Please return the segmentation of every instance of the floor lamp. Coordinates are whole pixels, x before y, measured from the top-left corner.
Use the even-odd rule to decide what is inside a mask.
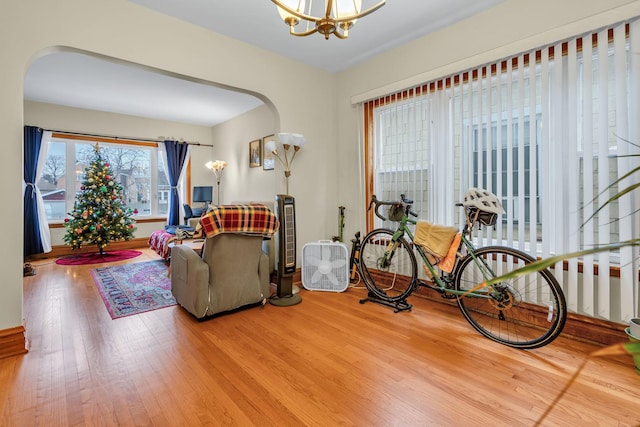
[[[204,165],[208,168],[213,171],[216,177],[217,188],[216,197],[216,205],[220,204],[219,196],[220,198],[220,185],[222,173],[228,163],[222,160],[217,160],[213,162],[211,160]]]
[[[292,285],[293,275],[295,268],[295,255],[289,252],[289,256],[285,256],[284,244],[290,248],[296,248],[295,215],[295,207],[293,197],[289,195],[289,178],[291,174],[291,167],[298,152],[307,141],[304,136],[297,133],[278,133],[278,139],[282,145],[282,151],[277,150],[276,141],[272,140],[266,143],[264,149],[272,153],[278,160],[284,172],[287,193],[276,196],[279,214],[281,233],[279,240],[278,277],[278,295],[274,300],[268,300],[271,304],[283,306],[296,304],[300,302],[300,297],[296,294],[301,291],[299,286]],[[285,218],[291,218],[284,223]],[[284,271],[288,274],[280,274]]]

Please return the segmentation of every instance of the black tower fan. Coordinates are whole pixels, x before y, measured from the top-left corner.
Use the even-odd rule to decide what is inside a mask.
[[[270,303],[277,306],[290,306],[301,302],[301,297],[297,294],[293,294],[293,276],[296,270],[296,237],[295,214],[295,200],[292,196],[286,195],[276,195],[276,210],[280,225],[277,236],[278,255],[277,270],[277,288],[276,295],[270,298]]]

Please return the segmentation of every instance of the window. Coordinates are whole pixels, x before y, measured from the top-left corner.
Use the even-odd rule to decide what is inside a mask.
[[[487,126],[483,126],[482,136],[478,135],[478,127],[474,128],[473,135],[473,163],[472,168],[473,174],[472,187],[485,187],[495,194],[508,195],[507,186],[509,179],[507,170],[511,170],[511,179],[514,189],[512,197],[502,196],[501,201],[503,206],[510,206],[514,208],[513,216],[515,224],[520,216],[518,210],[518,204],[514,202],[520,197],[518,193],[519,187],[518,183],[519,179],[524,179],[524,211],[523,215],[526,224],[533,219],[539,224],[541,216],[539,195],[535,195],[537,208],[535,218],[531,218],[531,178],[533,174],[539,187],[539,182],[538,178],[539,164],[531,166],[530,137],[530,117],[526,116],[524,120],[524,139],[522,147],[514,146],[510,147],[511,155],[508,155],[507,121],[502,119],[501,126],[502,137],[500,147],[497,142],[497,122],[491,122],[491,146],[484,148],[480,146],[480,141],[488,141]],[[511,130],[512,140],[517,140],[518,130],[518,123],[512,123]],[[536,138],[535,149],[537,153],[536,159],[540,158],[540,149],[539,138]],[[519,153],[522,149],[524,156],[524,161],[522,167],[518,164]],[[495,165],[489,172],[487,167],[481,168],[480,165]],[[507,164],[508,158],[512,158],[510,168]],[[502,183],[501,188],[497,189],[498,182]],[[506,224],[507,218],[503,216],[502,220]],[[497,174],[502,174],[499,181]],[[482,183],[492,183],[483,186]],[[491,157],[490,162],[487,156]]]
[[[609,185],[639,165],[629,154],[638,154],[639,137],[640,63],[632,58],[632,45],[640,44],[640,23],[636,20],[518,55],[368,102],[364,106],[368,168],[366,175],[374,178],[367,188],[381,200],[397,200],[401,193],[414,200],[420,218],[442,224],[460,226],[464,220],[463,211],[454,207],[469,187],[488,188],[501,199],[506,212],[495,227],[485,227],[475,235],[479,243],[512,246],[541,257],[572,252],[594,245],[629,240],[640,236],[631,219],[640,211],[640,201],[622,199],[597,211],[611,195]],[[630,247],[618,252],[569,260],[565,271],[560,263],[555,273],[565,291],[570,310],[620,322],[638,314],[638,257]],[[620,279],[595,275],[596,266],[603,272],[620,269]],[[369,218],[369,226],[390,226],[375,218]]]
[[[101,153],[110,165],[116,181],[122,185],[124,202],[140,216],[166,215],[168,211],[168,198],[170,186],[161,161],[159,150],[155,144],[135,144],[117,143],[100,142]],[[65,139],[63,135],[55,134],[50,142],[42,175],[37,185],[42,194],[48,220],[52,222],[62,221],[72,209],[76,194],[81,190],[85,169],[92,160],[95,142],[72,139]]]

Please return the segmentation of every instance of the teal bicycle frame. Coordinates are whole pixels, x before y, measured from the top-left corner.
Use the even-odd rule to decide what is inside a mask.
[[[480,298],[492,298],[489,288],[482,288],[471,290],[457,290],[452,287],[457,271],[457,262],[451,273],[443,273],[440,277],[434,265],[429,260],[421,246],[414,243],[414,235],[406,224],[417,224],[417,220],[412,219],[404,215],[393,235],[392,240],[388,245],[381,261],[382,266],[388,266],[397,245],[398,240],[406,235],[428,269],[432,279],[437,284],[434,285],[421,281],[417,276],[411,286],[415,289],[416,286],[424,286],[449,295],[464,295],[467,297],[472,296]],[[469,233],[467,224],[463,229],[460,246],[465,248],[466,252],[473,258],[475,264],[481,269],[484,279],[488,280],[496,276],[486,263],[478,259],[475,255],[476,248],[467,236]]]

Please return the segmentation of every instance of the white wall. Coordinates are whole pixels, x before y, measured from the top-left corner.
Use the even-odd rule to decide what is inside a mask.
[[[517,53],[561,40],[570,36],[594,30],[628,18],[640,15],[640,1],[620,0],[508,0],[478,15],[429,35],[341,72],[338,77],[337,87],[338,153],[337,158],[338,202],[346,207],[345,236],[352,237],[356,230],[365,230],[365,195],[363,185],[354,185],[361,182],[361,168],[362,160],[358,143],[358,123],[359,117],[355,103],[374,98],[417,84],[429,81]]]
[[[273,109],[278,120],[274,128],[304,133],[311,143],[305,149],[306,155],[297,160],[296,178],[291,185],[291,193],[297,197],[298,239],[302,242],[317,240],[325,236],[329,206],[335,202],[337,185],[333,174],[335,150],[325,151],[322,141],[336,141],[335,118],[333,111],[335,104],[335,75],[319,70],[155,12],[124,0],[70,0],[51,2],[24,0],[3,3],[0,15],[0,54],[3,66],[0,82],[0,127],[3,131],[3,154],[0,158],[0,178],[3,182],[3,202],[9,206],[22,206],[22,152],[23,116],[22,83],[30,62],[39,56],[53,51],[56,47],[73,48],[139,64],[194,80],[217,83],[259,94]],[[22,217],[9,210],[1,210],[0,222],[16,225],[5,230],[5,241],[14,243],[0,247],[0,265],[4,276],[0,292],[0,330],[23,324],[22,301]],[[298,94],[290,87],[305,87],[305,99],[314,99],[313,103],[305,103],[303,109]],[[302,193],[305,189],[315,187],[318,180],[323,183],[311,199]],[[284,191],[276,182],[272,193]],[[324,166],[316,163],[316,159],[329,159]]]

